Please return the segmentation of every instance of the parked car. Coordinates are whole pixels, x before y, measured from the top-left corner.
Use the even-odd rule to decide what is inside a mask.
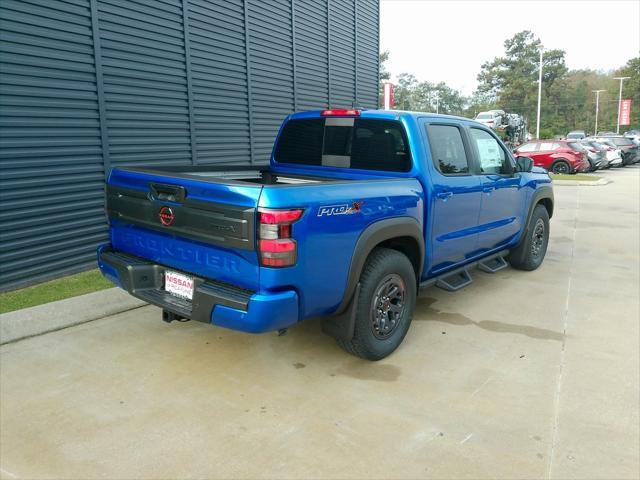
[[[520,145],[514,152],[515,155],[531,157],[534,161],[534,165],[542,167],[555,173],[562,173],[566,174],[570,173],[585,172],[591,168],[586,151],[577,141],[557,140],[537,140]]]
[[[106,277],[135,296],[162,308],[165,321],[188,319],[253,333],[286,329],[307,318],[324,317],[323,326],[347,352],[374,361],[385,357],[398,348],[409,328],[419,288],[435,285],[453,292],[471,283],[470,268],[477,266],[492,273],[507,265],[505,258],[517,269],[535,270],[544,260],[554,206],[552,184],[547,171],[533,166],[530,158],[514,158],[498,137],[488,128],[468,119],[412,112],[335,110],[296,113],[286,118],[277,137],[269,165],[243,167],[235,165],[113,168],[107,180],[106,192],[110,242],[98,248],[98,265]]]
[[[624,133],[624,136],[631,139],[636,145],[636,146],[640,146],[640,130],[631,130]]]
[[[475,118],[476,121],[481,123],[485,125],[494,130],[498,128],[502,123],[502,114],[497,110],[492,110],[485,112],[480,112]]]
[[[636,163],[640,160],[640,156],[638,152],[639,148],[631,139],[621,135],[612,135],[608,136],[602,136],[596,137],[597,140],[604,139],[612,143],[621,150],[624,165],[628,165]]]
[[[587,143],[594,148],[603,152],[607,161],[607,165],[605,168],[615,167],[619,167],[623,166],[621,151],[614,146],[614,145],[596,141],[589,137],[582,141]]]
[[[632,137],[640,137],[640,130],[636,129],[632,129],[634,130],[630,130],[624,133],[624,136],[631,138]]]
[[[585,149],[590,166],[591,166],[590,171],[595,171],[599,169],[609,168],[609,163],[606,158],[606,149],[603,147],[597,147],[593,145],[585,139],[578,142],[581,147]]]
[[[566,136],[566,140],[579,140],[583,139],[587,136],[586,135],[585,131],[581,130],[570,131]]]

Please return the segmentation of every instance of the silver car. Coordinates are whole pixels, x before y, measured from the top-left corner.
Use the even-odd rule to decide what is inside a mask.
[[[475,120],[494,130],[502,125],[502,116],[501,111],[495,110],[484,112],[480,112],[477,116],[476,114]]]

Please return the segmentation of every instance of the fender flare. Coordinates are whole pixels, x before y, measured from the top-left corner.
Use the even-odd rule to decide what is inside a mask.
[[[553,214],[554,206],[554,197],[553,188],[547,185],[543,185],[538,187],[534,192],[531,198],[527,215],[526,220],[524,224],[525,231],[527,229],[535,207],[541,200],[546,199],[550,200],[551,206],[549,213],[549,218],[551,218]]]
[[[419,250],[419,257],[418,270],[415,275],[418,283],[422,273],[425,255],[425,242],[422,227],[414,217],[395,217],[374,222],[365,228],[358,239],[354,248],[354,252],[352,257],[343,298],[335,313],[338,314],[342,313],[347,309],[356,289],[363,268],[367,258],[376,246],[385,241],[401,237],[410,237],[416,240]]]

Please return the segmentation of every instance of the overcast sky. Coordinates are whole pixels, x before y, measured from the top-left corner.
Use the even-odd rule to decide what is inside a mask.
[[[587,68],[609,70],[622,66],[627,60],[640,55],[640,0],[490,0],[380,0],[381,8],[380,26],[381,30],[380,46],[382,51],[390,50],[390,58],[386,65],[393,77],[403,72],[412,73],[420,80],[435,82],[442,81],[468,95],[475,89],[477,75],[483,62],[504,54],[504,40],[525,29],[530,30],[541,40],[545,48],[566,50],[566,65],[571,69]]]

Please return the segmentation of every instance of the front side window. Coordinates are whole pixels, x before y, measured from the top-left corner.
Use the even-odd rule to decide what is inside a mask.
[[[471,128],[471,138],[477,149],[481,172],[491,174],[510,174],[511,170],[507,158],[505,151],[501,147],[495,138],[485,131],[475,128]]]
[[[275,151],[275,160],[282,163],[337,167],[358,169],[407,172],[411,169],[411,161],[406,134],[402,125],[397,121],[343,117],[328,117],[326,118],[300,119],[292,120],[286,123],[278,140]]]
[[[468,161],[460,131],[457,127],[446,125],[428,125],[427,130],[429,142],[433,159],[437,168],[445,175],[458,174],[469,174],[469,166]]]

